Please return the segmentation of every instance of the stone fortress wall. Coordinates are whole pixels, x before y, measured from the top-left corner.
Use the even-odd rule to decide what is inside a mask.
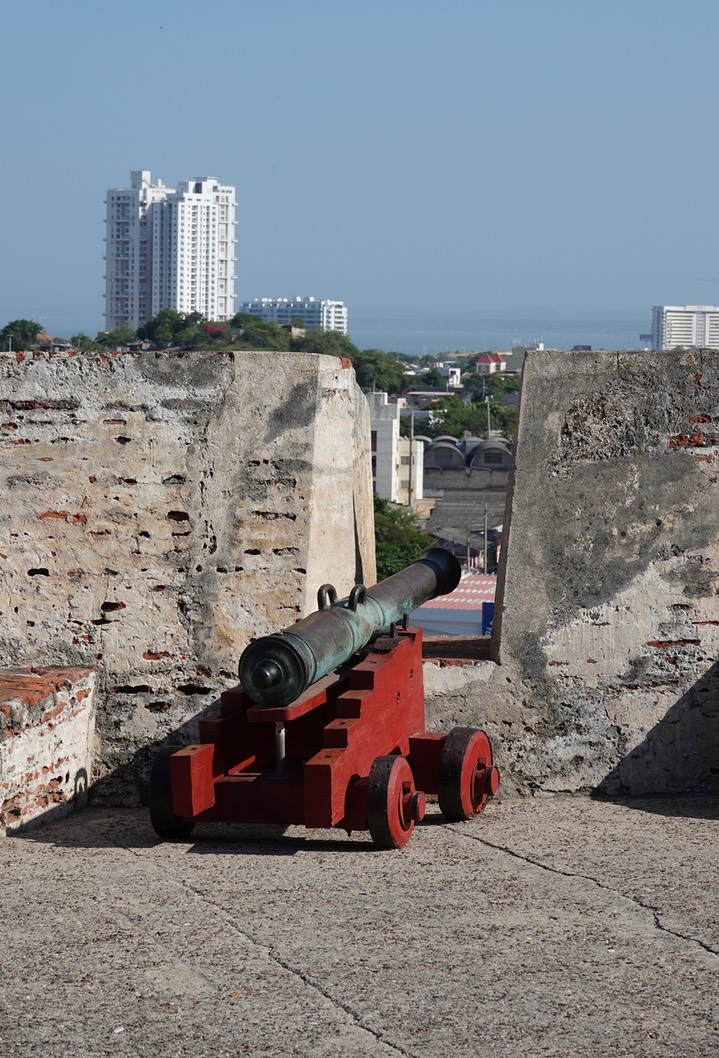
[[[569,353],[529,352],[524,369],[512,481],[492,652],[499,663],[427,672],[429,710],[436,726],[484,721],[497,748],[505,792],[600,790],[608,794],[719,793],[719,352]]]
[[[368,408],[349,366],[336,358],[294,354],[200,353],[0,357],[0,472],[5,503],[0,511],[0,664],[96,669],[94,798],[136,804],[151,756],[162,742],[192,739],[195,721],[237,677],[237,659],[250,638],[284,626],[315,608],[316,586],[330,580],[343,595],[356,580],[374,581]],[[454,724],[484,725],[494,740],[505,793],[602,790],[611,793],[715,792],[719,790],[717,683],[719,604],[717,485],[719,478],[719,355],[714,353],[539,353],[527,356],[493,645],[495,661],[445,667],[425,664],[429,726],[446,730]]]
[[[0,485],[5,501],[0,511],[0,665],[96,667],[95,795],[135,804],[149,757],[159,741],[191,737],[194,718],[237,681],[237,659],[249,639],[286,625],[316,608],[316,586],[330,580],[342,595],[360,578],[374,583],[369,413],[350,366],[331,356],[266,353],[147,353],[142,354],[0,357]]]

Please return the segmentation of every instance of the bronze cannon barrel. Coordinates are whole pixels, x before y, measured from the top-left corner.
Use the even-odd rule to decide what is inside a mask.
[[[349,659],[355,653],[423,603],[454,590],[460,581],[461,569],[455,556],[441,548],[432,548],[405,569],[387,578],[370,589],[356,584],[348,598],[338,601],[332,585],[323,585],[318,592],[319,610],[280,632],[258,639],[246,648],[240,659],[239,672],[241,685],[255,702],[267,707],[288,705],[316,681]]]

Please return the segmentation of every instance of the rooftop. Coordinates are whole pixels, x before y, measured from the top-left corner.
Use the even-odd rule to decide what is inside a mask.
[[[288,827],[199,826],[192,840],[173,845],[157,842],[145,811],[90,809],[15,838],[0,838],[0,874],[3,880],[3,991],[0,1003],[2,1054],[134,1058],[249,1054],[256,1058],[309,1056],[463,1058],[544,1055],[599,1058],[615,1055],[690,1058],[718,1053],[716,973],[719,950],[719,894],[715,883],[719,825],[719,800],[653,799],[621,803],[555,796],[492,803],[481,817],[445,826],[433,805],[406,850],[379,853],[366,836]]]

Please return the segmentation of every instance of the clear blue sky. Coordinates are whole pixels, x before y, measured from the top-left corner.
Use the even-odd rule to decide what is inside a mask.
[[[3,43],[0,76],[3,122],[1,222],[0,325],[17,316],[37,319],[56,335],[102,326],[104,195],[109,186],[127,186],[131,169],[146,168],[169,185],[202,174],[238,186],[238,297],[307,294],[344,299],[355,314],[384,314],[390,306],[423,316],[479,315],[541,307],[566,312],[648,312],[653,303],[719,302],[717,80],[712,59],[719,34],[718,0],[358,0],[41,0],[0,3]]]

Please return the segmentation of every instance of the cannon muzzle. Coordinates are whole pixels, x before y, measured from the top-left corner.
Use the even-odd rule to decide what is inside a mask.
[[[360,584],[354,586],[348,598],[338,601],[333,586],[325,583],[318,591],[318,610],[283,631],[258,639],[246,648],[240,659],[239,674],[242,687],[256,703],[267,707],[288,705],[317,680],[348,660],[355,653],[423,603],[454,590],[461,579],[461,568],[455,556],[441,548],[432,548],[411,565],[369,589]]]

